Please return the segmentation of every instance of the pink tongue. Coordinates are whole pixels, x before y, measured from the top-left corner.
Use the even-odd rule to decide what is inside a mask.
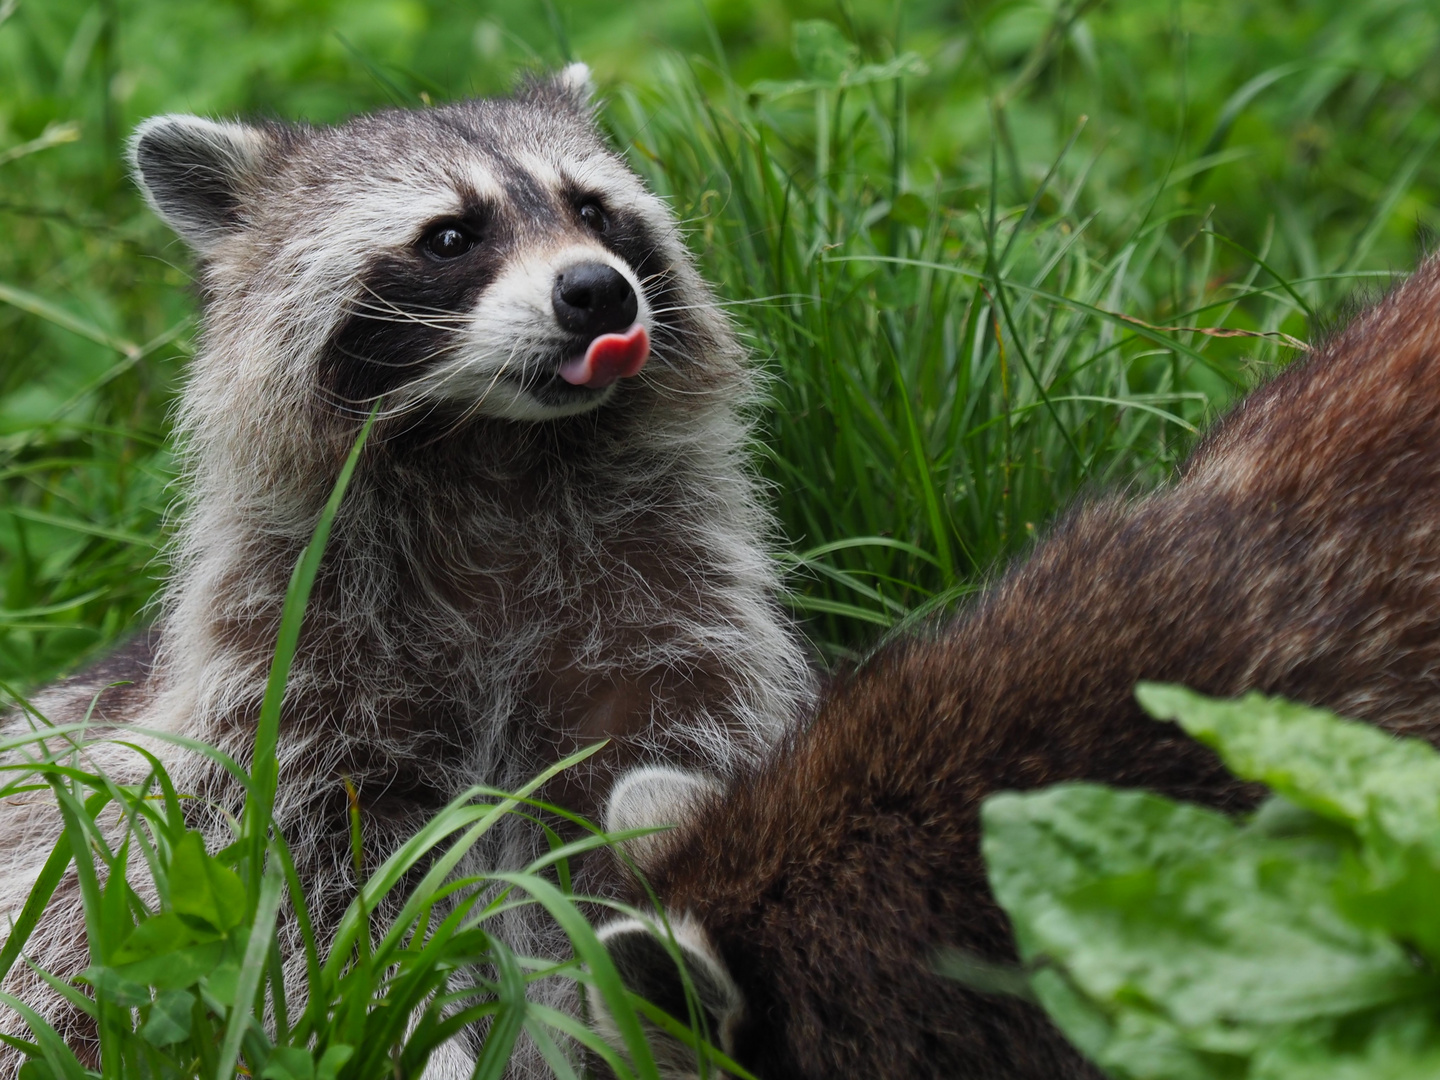
[[[598,389],[607,386],[618,379],[633,376],[639,372],[648,358],[650,347],[648,334],[644,326],[638,323],[623,334],[612,333],[599,336],[590,343],[584,355],[563,365],[559,371],[560,377],[570,384]]]

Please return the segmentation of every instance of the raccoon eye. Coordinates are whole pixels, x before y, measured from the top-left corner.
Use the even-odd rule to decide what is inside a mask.
[[[422,241],[424,249],[432,256],[441,260],[450,260],[465,254],[475,246],[475,239],[469,234],[454,225],[443,225],[432,230]]]
[[[582,223],[593,232],[600,234],[608,232],[610,223],[608,217],[598,203],[588,200],[579,207],[578,213]]]

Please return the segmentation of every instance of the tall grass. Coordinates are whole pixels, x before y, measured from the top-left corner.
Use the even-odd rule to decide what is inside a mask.
[[[1086,206],[1089,166],[1074,149],[1083,121],[1021,204],[1000,204],[997,153],[986,189],[971,193],[938,180],[925,189],[907,184],[903,81],[886,75],[918,64],[916,57],[866,67],[850,52],[837,60],[838,75],[748,92],[721,75],[718,93],[704,91],[685,63],[670,61],[652,94],[622,89],[617,127],[635,159],[690,224],[710,275],[735,302],[734,316],[774,376],[759,450],[794,547],[783,556],[796,572],[794,602],[820,640],[841,647],[865,642],[881,627],[972,590],[995,566],[1025,546],[1068,498],[1085,487],[1160,479],[1229,396],[1302,347],[1310,307],[1298,291],[1315,281],[1281,278],[1265,268],[1268,246],[1235,266],[1206,212],[1156,213],[1159,192],[1103,233],[1099,211]]]

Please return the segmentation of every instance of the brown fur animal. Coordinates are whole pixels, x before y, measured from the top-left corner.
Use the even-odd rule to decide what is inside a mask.
[[[98,691],[97,726],[135,724],[210,742],[244,762],[250,753],[287,583],[364,418],[382,398],[381,415],[339,512],[308,611],[282,718],[276,819],[294,853],[322,939],[353,896],[344,778],[357,784],[368,854],[381,860],[451,798],[477,782],[512,789],[575,747],[611,737],[604,760],[550,797],[590,814],[602,804],[611,770],[628,762],[678,761],[727,774],[752,761],[785,730],[812,677],[776,601],[769,518],[747,468],[745,406],[753,390],[744,352],[695,268],[670,211],[607,144],[594,120],[587,69],[575,65],[503,98],[358,117],[337,127],[219,122],[179,115],[147,120],[131,145],[134,174],[154,208],[195,251],[205,308],[202,346],[190,368],[177,416],[186,500],[154,634],[100,670],[41,693],[35,702],[55,723],[79,720]],[[37,797],[0,809],[0,920],[18,912],[61,824],[52,800]],[[154,743],[213,850],[228,843],[241,788],[207,758]],[[42,969],[68,976],[89,964],[74,880],[64,883],[26,949]],[[524,865],[544,838],[515,818],[490,834],[463,873]],[[5,988],[45,1010],[72,1044],[88,1048],[84,1019],[20,964]],[[532,910],[511,915],[503,933],[522,955],[565,955],[564,936]],[[101,741],[86,751],[89,764],[136,783],[148,767],[133,751]],[[431,1077],[470,1075],[462,1046],[429,1072]],[[304,969],[293,925],[281,933],[293,978]],[[0,1077],[16,1068],[16,1052],[0,1046]],[[551,1003],[568,1004],[564,985],[550,981]]]
[[[896,641],[834,684],[805,728],[760,768],[716,795],[707,781],[670,770],[641,771],[617,784],[609,820],[620,827],[683,820],[680,832],[644,843],[634,853],[669,913],[718,1044],[762,1080],[1052,1079],[1098,1077],[1039,1011],[1016,999],[979,993],[931,973],[936,950],[952,946],[1000,963],[1016,960],[1011,928],[990,894],[980,853],[978,807],[993,792],[1083,780],[1143,788],[1233,811],[1253,806],[1259,793],[1230,776],[1211,752],[1141,713],[1131,694],[1138,680],[1175,681],[1217,696],[1258,688],[1436,741],[1440,731],[1440,261],[1432,260],[1320,350],[1253,394],[1209,434],[1172,486],[1134,502],[1111,498],[1082,506],[971,608],[932,636]],[[631,920],[605,928],[612,952],[631,986],[681,1016],[687,1014],[674,966],[645,927]],[[667,1077],[693,1075],[694,1054],[662,1037],[656,1047]]]

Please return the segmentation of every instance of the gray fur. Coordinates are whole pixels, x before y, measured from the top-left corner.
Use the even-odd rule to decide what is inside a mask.
[[[250,126],[171,116],[139,128],[131,157],[151,205],[197,249],[205,307],[204,334],[176,415],[185,494],[151,657],[142,661],[136,687],[103,693],[96,720],[185,734],[247,760],[288,577],[374,395],[352,396],[326,383],[347,319],[370,318],[373,341],[397,323],[432,335],[435,356],[365,356],[373,375],[401,365],[331,536],[287,693],[276,810],[326,931],[352,895],[340,782],[350,776],[360,789],[368,849],[377,862],[449,796],[476,782],[515,787],[567,750],[608,734],[616,740],[603,759],[554,795],[596,814],[612,771],[632,763],[672,761],[725,778],[755,761],[812,691],[805,659],[775,603],[776,573],[763,539],[773,532],[745,460],[745,407],[755,392],[742,350],[693,265],[669,211],[603,142],[590,116],[588,74],[569,68],[560,79],[529,84],[510,98],[359,117],[339,127]],[[532,374],[556,349],[553,321],[536,297],[547,273],[573,257],[614,264],[638,287],[654,347],[648,368],[576,404],[537,399],[511,376]],[[476,197],[494,208],[493,279],[461,312],[395,304],[366,282],[380,259],[410,260],[428,222],[459,213]],[[13,918],[59,829],[54,806],[39,799],[0,818],[0,911]],[[216,848],[227,840],[239,793],[208,761],[153,742]],[[44,969],[72,973],[87,964],[74,881],[67,881],[26,951]],[[646,243],[647,275],[610,240],[588,235],[566,216],[565,184],[591,190]],[[78,718],[113,671],[44,691],[36,702],[57,723]],[[515,826],[478,852],[471,869],[518,866],[537,850],[537,837]],[[20,972],[5,987],[40,1006],[75,1043],[84,1044],[83,1025],[32,977]],[[522,953],[561,953],[565,943],[535,917],[516,917],[508,935]],[[121,780],[144,767],[134,753],[102,741],[87,754]],[[432,1076],[469,1075],[460,1050],[433,1064]],[[555,1004],[571,1007],[571,991],[556,987]],[[208,186],[197,195],[185,177],[203,176]]]

